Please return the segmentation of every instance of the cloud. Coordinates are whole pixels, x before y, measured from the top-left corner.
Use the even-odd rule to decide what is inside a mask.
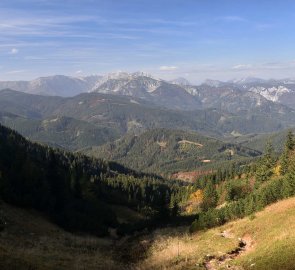
[[[270,70],[279,70],[294,69],[295,67],[295,61],[291,61],[287,62],[271,62],[265,63],[247,64],[238,64],[231,67],[231,70],[240,71],[252,71],[265,70],[263,71]]]
[[[248,21],[244,18],[240,16],[223,16],[225,17],[221,17],[217,19],[220,20],[228,22],[244,22]]]
[[[17,74],[26,72],[26,70],[13,70],[6,72],[6,74]]]
[[[161,66],[159,69],[162,71],[173,71],[178,69],[178,67],[174,66]]]
[[[239,64],[234,66],[230,69],[237,70],[242,70],[251,69],[252,67],[252,65],[248,64]]]
[[[78,75],[82,74],[84,72],[81,70],[77,70],[75,73]]]
[[[260,23],[256,24],[256,29],[261,31],[266,30],[267,30],[271,29],[275,27],[275,24],[265,23]]]
[[[14,54],[18,54],[19,50],[16,48],[12,48],[9,53],[9,54],[13,54],[14,56]]]

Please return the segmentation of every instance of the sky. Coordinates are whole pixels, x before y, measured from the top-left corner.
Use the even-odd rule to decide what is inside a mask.
[[[47,76],[59,74],[74,76],[84,76],[92,74],[105,74],[110,72],[125,71],[129,72],[142,71],[164,79],[183,77],[194,83],[200,82],[208,78],[222,80],[246,77],[277,78],[295,78],[295,1],[282,0],[132,0],[0,0],[0,80],[30,80],[40,76]]]

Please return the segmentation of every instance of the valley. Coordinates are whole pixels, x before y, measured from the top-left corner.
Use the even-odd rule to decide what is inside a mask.
[[[276,270],[295,270],[295,56],[294,49],[295,1],[215,0],[200,1],[160,0],[65,0],[0,0],[0,270]]]
[[[269,143],[263,153],[237,144],[231,144],[195,133],[176,130],[156,129],[115,141],[116,145],[106,145],[104,150],[94,149],[95,153],[102,153],[103,159],[84,156],[81,152],[76,154],[29,141],[11,129],[0,126],[0,236],[0,260],[5,269],[67,269],[71,266],[75,269],[164,269],[221,269],[225,267],[235,269],[277,269],[277,265],[284,265],[286,269],[292,269],[293,237],[292,225],[294,205],[294,139],[291,130],[286,135],[284,150],[279,158]],[[188,181],[169,179],[162,172],[190,171],[197,165],[196,156],[211,162],[200,162],[199,173]],[[173,159],[171,169],[160,161]],[[276,259],[283,245],[285,250],[282,260]],[[125,159],[130,168],[124,167]],[[139,168],[132,164],[142,164]],[[194,161],[190,163],[190,154]],[[144,157],[140,163],[139,156]]]

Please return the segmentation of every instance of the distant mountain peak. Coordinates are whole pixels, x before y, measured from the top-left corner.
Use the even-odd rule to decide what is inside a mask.
[[[170,83],[175,84],[182,86],[184,86],[193,85],[188,80],[182,77],[179,77],[173,80],[169,81]]]
[[[219,87],[224,84],[224,82],[217,80],[216,80],[209,79],[205,80],[203,84],[213,87]]]
[[[240,84],[257,83],[262,83],[266,81],[266,80],[260,78],[254,77],[248,76],[250,77],[247,77],[235,79],[228,81],[230,83]]]
[[[117,71],[119,72],[115,72],[109,73],[102,77],[105,79],[129,79],[129,80],[138,78],[139,77],[147,77],[153,79],[155,79],[152,75],[141,71],[139,71],[131,73],[122,71]]]

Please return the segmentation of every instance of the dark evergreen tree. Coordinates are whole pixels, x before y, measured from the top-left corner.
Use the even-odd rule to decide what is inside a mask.
[[[294,146],[295,142],[294,141],[294,137],[292,131],[289,131],[287,135],[286,142],[284,148],[284,150],[280,158],[280,172],[283,176],[284,175],[287,173],[289,164],[289,159],[290,151],[294,150]]]
[[[218,199],[218,195],[215,187],[213,183],[213,181],[208,181],[204,190],[204,196],[202,205],[202,209],[205,211],[211,208],[213,208],[217,206]]]
[[[263,157],[258,164],[258,166],[256,172],[256,179],[259,181],[265,181],[269,179],[273,174],[273,169],[275,162],[274,154],[273,151],[273,147],[270,141],[268,141],[265,148],[265,153]]]

